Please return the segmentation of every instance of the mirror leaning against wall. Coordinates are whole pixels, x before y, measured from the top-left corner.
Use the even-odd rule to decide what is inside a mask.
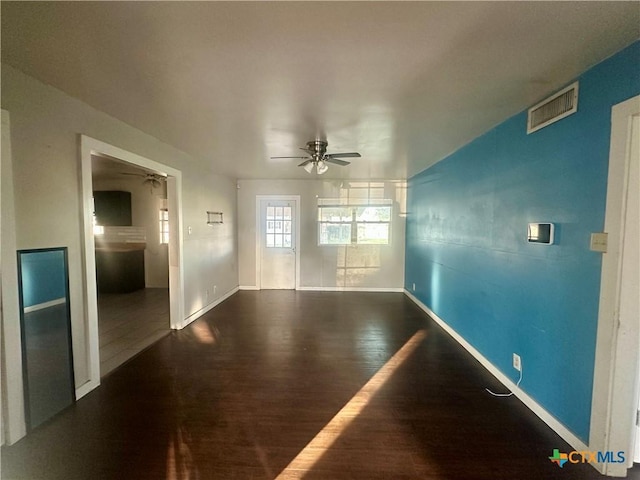
[[[18,250],[18,267],[20,302],[25,413],[28,431],[34,428],[75,402],[75,395],[71,335],[71,325],[69,301],[67,249],[63,247],[33,250]]]

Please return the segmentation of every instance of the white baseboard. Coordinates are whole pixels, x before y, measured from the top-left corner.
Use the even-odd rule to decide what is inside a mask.
[[[303,291],[315,291],[338,292],[394,292],[401,293],[405,291],[403,287],[342,287],[338,286],[328,287],[302,286],[297,288],[294,290]],[[239,290],[258,291],[262,289],[256,286],[240,286]]]
[[[583,451],[588,450],[588,446],[586,445],[566,427],[532,398],[524,392],[512,381],[506,376],[477,350],[443,320],[405,288],[404,292],[414,303],[426,313],[475,358],[497,379],[506,387],[518,398],[535,414],[562,438],[577,451]]]
[[[235,287],[216,300],[190,315],[186,317],[183,323],[183,328],[184,328],[191,323],[215,307],[234,294],[241,288],[239,287]]]
[[[27,307],[24,307],[23,311],[25,314],[37,311],[48,308],[66,303],[66,297],[56,299],[46,302]]]
[[[90,380],[85,383],[79,387],[75,391],[75,395],[76,401],[83,397],[96,388],[100,386],[100,379],[96,380]]]
[[[333,287],[298,287],[297,290],[302,291],[316,291],[339,292],[380,292],[378,293],[387,292],[404,292],[403,288],[390,287],[384,288],[386,287],[343,287],[335,286]]]

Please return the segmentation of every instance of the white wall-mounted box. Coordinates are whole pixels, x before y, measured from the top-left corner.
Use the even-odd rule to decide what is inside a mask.
[[[545,245],[550,245],[554,243],[554,232],[555,228],[553,223],[543,222],[528,223],[527,235],[527,239],[528,243],[533,243]]]

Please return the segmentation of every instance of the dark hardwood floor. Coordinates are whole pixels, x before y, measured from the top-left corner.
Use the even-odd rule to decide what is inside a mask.
[[[554,447],[566,452],[573,450],[514,397],[496,398],[485,393],[485,387],[503,391],[503,387],[402,293],[340,293],[277,291],[239,292],[181,332],[172,332],[102,380],[103,385],[13,446],[2,448],[2,479],[271,479],[278,478],[339,479],[588,479],[603,478],[589,465],[566,465],[561,469],[548,460]],[[404,361],[399,361],[386,383],[370,380],[409,339],[423,329],[426,334]],[[303,449],[330,421],[330,448]],[[332,419],[359,391],[355,414],[347,419]],[[286,468],[298,454],[308,459],[308,471]]]

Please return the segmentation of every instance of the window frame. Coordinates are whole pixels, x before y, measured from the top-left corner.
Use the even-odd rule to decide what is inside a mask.
[[[264,237],[263,236],[264,247],[270,249],[293,249],[294,234],[292,230],[294,225],[293,214],[293,209],[290,204],[284,205],[272,205],[268,204],[265,214]],[[269,209],[273,209],[272,214],[269,213]],[[285,212],[288,208],[288,214]],[[272,240],[270,243],[270,236]]]
[[[353,199],[346,204],[344,200],[338,199],[318,199],[317,232],[317,242],[318,246],[355,246],[376,245],[387,246],[392,244],[392,232],[393,214],[394,210],[393,201],[389,199],[369,199],[359,202]],[[386,225],[388,230],[386,242],[358,242],[358,227],[362,225]],[[349,241],[334,243],[327,243],[322,241],[322,237],[323,225],[347,225],[350,227],[349,234]],[[389,209],[389,221],[376,221],[358,220],[357,215],[358,209],[363,209],[370,207],[381,207]],[[339,208],[350,210],[350,220],[323,220],[323,214],[322,209]]]
[[[170,240],[169,221],[168,208],[159,208],[159,245],[168,245]]]

